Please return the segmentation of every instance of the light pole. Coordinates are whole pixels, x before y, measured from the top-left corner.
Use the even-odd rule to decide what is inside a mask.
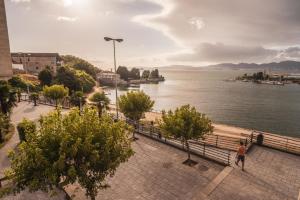
[[[115,42],[116,41],[120,43],[123,42],[123,39],[115,39],[108,37],[104,37],[104,40],[107,41],[113,41],[114,58],[114,62],[115,74],[115,86],[116,102],[116,108],[117,120],[119,119],[118,106],[118,99],[117,84],[118,84],[117,81],[117,76],[116,61],[116,57]]]
[[[26,74],[28,74],[27,66],[26,63],[26,53],[24,53],[21,52],[17,54],[22,55],[23,54],[23,61],[22,64],[23,62],[23,67],[25,71]],[[29,96],[29,85],[27,82],[27,93]],[[28,56],[28,60],[29,58],[31,55],[32,54],[27,54]]]

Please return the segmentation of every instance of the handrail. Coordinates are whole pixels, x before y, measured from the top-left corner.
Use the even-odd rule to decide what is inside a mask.
[[[190,151],[195,154],[212,160],[225,165],[229,165],[231,164],[230,159],[230,150],[223,149],[207,143],[203,141],[198,142],[200,141],[189,140],[188,142],[190,145]],[[187,150],[185,146],[186,145],[183,145],[182,141],[173,137],[164,137],[161,133],[160,129],[151,125],[147,125],[139,124],[131,120],[127,119],[126,122],[135,127],[135,131],[138,133],[156,140],[162,142],[180,149],[185,151]]]
[[[288,137],[272,134],[263,132],[255,131],[254,130],[255,138],[255,139],[257,143],[257,138],[260,133],[263,137],[262,145],[265,146],[270,147],[275,149],[284,151],[286,152],[295,154],[300,155],[300,140]]]

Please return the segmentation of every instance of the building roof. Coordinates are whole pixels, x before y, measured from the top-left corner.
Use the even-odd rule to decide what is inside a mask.
[[[28,52],[26,53],[11,53],[11,56],[14,57],[25,57],[23,56],[28,57],[56,57],[59,61],[60,59],[60,57],[58,53],[34,53]]]

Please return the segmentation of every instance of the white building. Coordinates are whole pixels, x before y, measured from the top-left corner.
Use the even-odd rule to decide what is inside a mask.
[[[61,64],[61,60],[59,54],[57,53],[12,53],[11,55],[13,64],[22,64],[25,71],[27,73],[35,75],[38,75],[40,71],[44,70],[47,67],[49,67],[51,71],[55,74],[56,74],[57,68]]]
[[[97,74],[97,78],[98,82],[102,85],[114,86],[115,84],[115,79],[117,79],[118,86],[119,85],[123,85],[127,84],[127,82],[121,79],[119,74],[116,74],[110,71],[103,71]]]

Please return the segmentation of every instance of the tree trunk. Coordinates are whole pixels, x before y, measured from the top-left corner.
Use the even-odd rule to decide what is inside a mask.
[[[188,155],[188,161],[192,160],[190,158],[190,150],[188,141],[187,140],[185,141]]]
[[[34,99],[34,106],[37,106],[37,101],[38,100]]]
[[[99,120],[102,116],[102,106],[100,105],[98,105],[98,112]]]

